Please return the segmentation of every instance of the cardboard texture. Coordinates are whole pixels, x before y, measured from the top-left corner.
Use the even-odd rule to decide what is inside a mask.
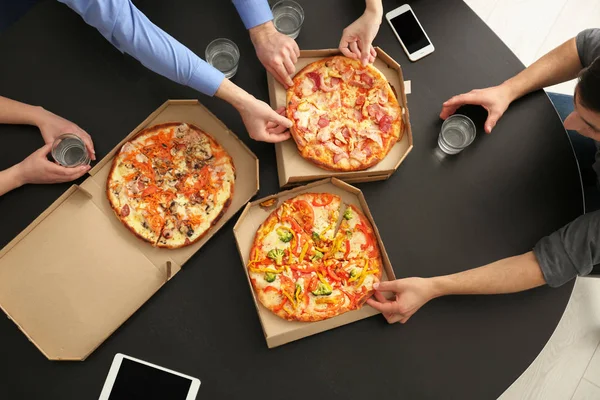
[[[378,311],[366,305],[358,310],[347,312],[333,318],[316,322],[298,322],[285,320],[277,316],[262,305],[256,297],[252,287],[246,266],[249,262],[249,258],[256,231],[269,215],[275,209],[284,201],[303,193],[312,192],[318,193],[323,192],[340,195],[344,204],[352,204],[360,208],[373,226],[381,252],[384,269],[382,275],[382,280],[396,280],[394,272],[377,228],[364,197],[360,190],[336,178],[329,178],[251,202],[245,208],[234,228],[234,235],[243,266],[263,330],[268,347],[272,348],[312,335],[363,319],[378,314]],[[261,208],[260,203],[273,198],[277,199],[276,205],[267,209]]]
[[[0,307],[49,360],[83,360],[105,340],[174,275],[178,273],[187,260],[196,252],[238,211],[258,192],[258,161],[255,155],[220,121],[196,100],[169,100],[145,120],[90,171],[90,175],[79,188],[75,184],[0,252]],[[202,240],[185,248],[172,250],[155,248],[134,236],[115,216],[106,196],[106,182],[113,158],[125,142],[147,126],[174,121],[192,123],[213,136],[232,156],[236,169],[235,191],[230,207],[221,219]]]
[[[380,163],[364,171],[348,172],[336,172],[323,169],[302,158],[293,139],[275,145],[280,187],[287,187],[332,176],[347,182],[367,182],[388,179],[404,160],[413,147],[413,140],[406,95],[410,90],[410,80],[408,85],[405,83],[400,65],[377,46],[377,57],[373,65],[384,74],[392,86],[400,104],[405,111],[403,117],[405,131],[401,140],[394,145],[388,154]],[[295,69],[299,71],[307,65],[313,62],[323,58],[341,54],[338,49],[326,49],[322,50],[302,50]],[[278,108],[286,105],[286,89],[267,72],[270,102],[273,108]]]

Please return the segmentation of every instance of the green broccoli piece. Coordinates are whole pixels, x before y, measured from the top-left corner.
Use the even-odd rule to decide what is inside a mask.
[[[274,281],[276,277],[276,274],[271,272],[265,272],[264,279],[268,282],[270,283]]]
[[[283,260],[284,252],[282,249],[271,249],[267,254],[268,257],[274,261],[275,261],[277,265],[281,265]]]
[[[311,293],[316,296],[327,295],[331,295],[332,293],[332,289],[330,285],[322,283],[319,280],[317,288],[313,291]]]
[[[344,213],[343,216],[344,219],[349,220],[352,218],[352,212],[350,208],[347,208]]]
[[[287,243],[291,241],[293,237],[293,236],[292,232],[286,229],[278,229],[277,232],[277,234],[279,238],[282,242]]]
[[[316,250],[314,255],[311,258],[312,261],[319,260],[323,258],[324,254],[321,252],[317,250]]]
[[[312,235],[312,240],[315,241],[320,241],[320,236],[317,232],[313,232]]]
[[[350,277],[353,278],[358,274],[357,270],[358,269],[354,268],[350,271]]]

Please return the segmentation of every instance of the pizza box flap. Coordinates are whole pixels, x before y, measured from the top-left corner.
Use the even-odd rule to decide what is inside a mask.
[[[282,187],[332,176],[344,180],[360,178],[364,181],[382,180],[384,176],[389,178],[406,157],[413,147],[413,139],[409,116],[404,79],[400,65],[381,49],[376,47],[377,57],[373,65],[384,74],[390,83],[404,111],[403,120],[405,128],[404,134],[399,142],[394,145],[388,154],[380,163],[364,171],[348,172],[336,172],[323,169],[302,158],[297,149],[295,142],[291,139],[275,145],[280,187]],[[322,49],[320,50],[300,50],[300,56],[296,65],[296,70],[299,71],[307,65],[313,62],[323,58],[341,54],[338,49]],[[278,108],[286,105],[286,89],[267,72],[267,78],[269,90],[270,103],[273,108]]]
[[[54,360],[83,360],[125,321],[167,281],[166,268],[157,266],[131,244],[130,238],[115,231],[112,221],[91,201],[89,192],[73,186],[0,252],[0,307],[47,358]]]
[[[255,155],[219,120],[196,100],[169,100],[161,106],[90,170],[90,176],[79,186],[74,185],[14,239],[0,251],[0,306],[4,311],[47,358],[54,360],[83,360],[123,323],[169,279],[181,270],[181,266],[221,227],[258,192],[258,161]],[[169,121],[190,122],[211,134],[232,156],[236,169],[236,180],[234,196],[227,212],[202,240],[186,248],[173,250],[155,248],[139,239],[123,226],[110,207],[106,194],[106,181],[114,156],[124,143],[145,127]]]
[[[305,322],[287,321],[275,315],[261,304],[254,294],[246,268],[256,231],[274,209],[284,201],[302,193],[313,192],[325,192],[339,195],[344,203],[354,205],[361,209],[372,225],[380,247],[384,268],[382,280],[395,280],[395,274],[377,228],[362,192],[358,189],[336,178],[332,178],[319,181],[258,200],[248,203],[233,229],[237,246],[252,295],[266,340],[268,348],[275,347],[318,333],[360,320],[380,313],[367,305],[358,310],[348,312],[326,320],[315,322]],[[264,209],[259,204],[273,198],[277,199],[277,205]]]
[[[223,216],[201,240],[189,246],[179,249],[160,249],[138,239],[138,246],[149,258],[158,262],[168,259],[174,260],[177,264],[182,265],[190,258],[234,215],[256,194],[259,188],[259,181],[258,160],[251,150],[213,114],[196,100],[169,100],[153,113],[109,153],[91,172],[95,186],[102,188],[103,193],[96,196],[97,190],[93,187],[94,199],[114,223],[116,229],[127,233],[133,237],[115,216],[105,193],[106,184],[114,156],[122,146],[126,142],[142,130],[153,125],[169,122],[186,122],[197,126],[215,138],[227,151],[233,159],[236,171],[236,178],[233,198],[229,208]],[[87,180],[82,186],[88,188]]]

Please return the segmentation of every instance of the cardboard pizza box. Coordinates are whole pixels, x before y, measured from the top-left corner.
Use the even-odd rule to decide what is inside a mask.
[[[410,81],[405,82],[400,65],[380,48],[376,46],[377,57],[373,65],[384,74],[390,83],[403,110],[404,134],[399,142],[394,145],[386,157],[378,164],[363,171],[349,172],[336,172],[323,169],[302,158],[293,139],[275,145],[280,187],[288,187],[311,181],[328,177],[334,177],[349,182],[367,182],[387,179],[391,176],[404,160],[413,147],[413,140],[406,95],[410,93]],[[295,70],[299,71],[307,65],[323,58],[341,54],[338,49],[325,49],[321,50],[301,50],[299,58]],[[286,105],[286,90],[271,74],[267,73],[270,103],[273,108],[281,107]]]
[[[361,309],[347,312],[332,318],[316,322],[301,322],[284,320],[273,313],[263,306],[257,298],[251,284],[247,268],[256,231],[271,213],[284,201],[303,193],[313,192],[320,193],[332,193],[340,196],[343,203],[357,206],[364,214],[371,224],[376,235],[381,252],[383,264],[382,281],[396,279],[395,274],[377,228],[362,192],[355,187],[335,178],[329,178],[289,190],[248,203],[234,227],[234,234],[244,269],[263,330],[268,347],[272,348],[369,317],[380,313],[366,304]],[[276,205],[265,209],[259,204],[270,199],[277,199]]]
[[[105,340],[173,276],[180,271],[185,262],[196,252],[238,211],[258,192],[258,159],[225,125],[196,100],[170,100],[165,103],[136,128],[89,172],[90,176],[80,186],[74,185],[68,190],[0,252],[0,307],[47,358],[53,360],[83,360]],[[236,169],[235,193],[230,206],[225,214],[203,239],[185,248],[172,250],[156,248],[134,236],[115,216],[106,196],[106,181],[114,156],[124,143],[143,129],[156,124],[175,121],[192,123],[213,136],[232,156]]]

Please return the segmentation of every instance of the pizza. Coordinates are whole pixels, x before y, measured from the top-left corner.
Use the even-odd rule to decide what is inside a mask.
[[[401,139],[404,128],[402,117],[404,112],[385,76],[372,65],[362,66],[360,61],[341,56],[334,56],[311,63],[298,72],[293,79],[293,84],[287,91],[287,116],[293,123],[291,130],[292,136],[302,157],[325,169],[336,171],[355,171],[367,169],[381,161],[388,153],[395,143]]]
[[[148,127],[123,145],[120,151],[114,158],[107,182],[107,194],[110,204],[120,221],[138,237],[156,247],[169,248],[180,248],[200,240],[223,215],[229,206],[234,192],[235,168],[232,159],[223,147],[208,134],[190,124],[174,122]]]
[[[380,281],[383,267],[378,241],[371,225],[360,209],[352,205],[344,206],[339,196],[327,193],[305,193],[286,201],[273,211],[257,230],[247,266],[249,277],[257,298],[268,309],[283,319],[307,322],[323,320],[361,307],[374,291],[373,284]]]

